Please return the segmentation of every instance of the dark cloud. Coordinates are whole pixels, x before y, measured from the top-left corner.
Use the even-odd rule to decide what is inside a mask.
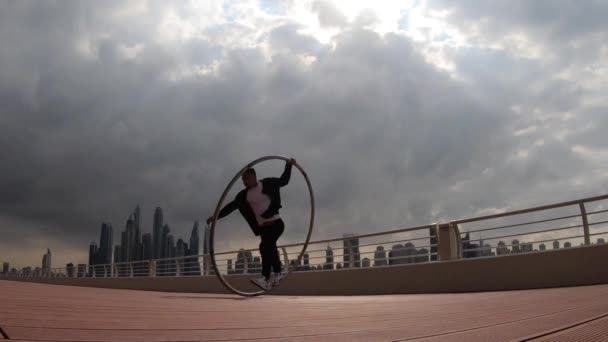
[[[66,251],[64,259],[84,260],[88,241],[98,238],[100,222],[110,221],[116,234],[136,204],[142,205],[145,231],[150,231],[153,209],[160,205],[177,236],[185,238],[195,220],[209,216],[224,185],[245,162],[266,154],[294,155],[303,165],[312,179],[318,202],[317,229],[313,238],[334,237],[341,234],[420,224],[471,215],[488,208],[512,208],[598,193],[597,182],[573,183],[574,178],[587,176],[602,165],[573,150],[575,144],[600,146],[606,124],[601,109],[582,108],[588,89],[582,84],[554,77],[557,67],[502,51],[477,46],[444,50],[456,69],[451,74],[427,62],[423,47],[401,34],[379,34],[360,27],[374,18],[363,15],[351,27],[330,3],[318,2],[313,6],[323,26],[343,28],[330,44],[323,44],[284,18],[265,27],[234,21],[210,23],[189,39],[163,39],[164,35],[180,33],[171,29],[162,29],[163,13],[173,12],[185,19],[194,17],[188,10],[158,1],[130,9],[121,2],[66,3],[18,1],[0,3],[0,144],[3,154],[0,170],[0,223],[3,234],[2,247],[23,245],[37,261],[40,246],[51,245]],[[285,193],[285,218],[294,229],[286,233],[285,240],[299,240],[308,209],[302,180],[296,177]],[[518,26],[527,32],[544,32],[546,26],[561,25],[555,32],[567,30],[566,19],[553,20],[538,13],[525,19],[506,19],[510,11],[502,10],[503,28]],[[249,233],[237,216],[222,223],[223,246],[237,247]],[[500,8],[463,6],[450,7],[452,23],[458,24],[475,16],[488,16],[499,12]],[[276,162],[259,166],[262,176],[279,174],[283,164]],[[596,32],[597,23],[569,35],[571,39]],[[233,38],[251,35],[255,44],[234,44]],[[535,34],[551,47],[553,34]],[[598,128],[581,129],[583,122],[593,122]],[[531,24],[537,20],[549,20],[550,24]],[[566,113],[575,113],[575,118],[567,120]]]

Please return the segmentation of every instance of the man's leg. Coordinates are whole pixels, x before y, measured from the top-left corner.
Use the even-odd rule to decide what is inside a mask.
[[[271,242],[272,242],[270,247],[269,254],[272,257],[271,262],[272,268],[275,273],[281,273],[281,266],[280,255],[277,246],[277,242],[280,237],[284,231],[284,223],[280,218],[272,225],[271,236]]]
[[[270,277],[272,261],[272,254],[269,254],[269,250],[271,247],[272,236],[269,234],[269,230],[262,229],[260,234],[261,240],[259,247],[261,257],[262,261],[262,274],[267,281]]]

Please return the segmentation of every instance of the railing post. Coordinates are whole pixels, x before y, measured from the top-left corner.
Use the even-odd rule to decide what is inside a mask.
[[[149,276],[152,277],[156,277],[156,260],[150,260],[149,263]]]
[[[581,202],[579,205],[580,208],[583,225],[584,233],[584,241],[585,245],[590,245],[590,237],[589,228],[586,210],[584,203],[585,202]]]

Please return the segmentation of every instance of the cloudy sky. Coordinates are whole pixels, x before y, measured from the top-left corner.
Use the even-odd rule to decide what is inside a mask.
[[[604,139],[608,126],[608,20],[607,1],[355,1],[143,1],[0,1],[0,259],[17,266],[38,265],[47,246],[52,249],[54,266],[87,260],[88,242],[99,239],[101,221],[111,222],[116,237],[136,204],[142,207],[144,231],[150,231],[154,207],[161,206],[174,234],[186,239],[194,221],[210,215],[225,184],[244,163],[267,154],[293,155],[309,173],[316,193],[318,214],[314,239],[415,225],[608,193],[608,139]],[[296,173],[285,193],[286,241],[301,240],[308,211],[303,180]],[[236,215],[222,223],[221,244],[233,246],[255,244],[242,220]],[[283,163],[270,161],[258,170],[264,176],[279,175]]]

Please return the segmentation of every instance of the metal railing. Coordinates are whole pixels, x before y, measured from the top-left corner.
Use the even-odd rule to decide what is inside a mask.
[[[608,238],[608,217],[601,219],[601,214],[608,214],[608,195],[604,195],[571,201],[477,217],[455,220],[445,224],[459,236],[460,253],[457,258],[487,257],[539,252],[550,250],[544,243],[553,242],[552,249],[560,248],[563,240],[564,247],[592,244],[592,237],[598,237],[597,243],[604,243],[600,237]],[[296,271],[327,271],[368,267],[387,267],[415,263],[439,262],[441,258],[438,249],[441,240],[437,238],[439,224],[432,224],[416,227],[401,228],[380,232],[347,236],[310,242],[305,257],[298,266],[294,262],[304,244],[296,243],[279,246],[283,265],[288,265]],[[213,272],[209,255],[204,254],[160,259],[115,263],[102,265],[88,265],[82,264],[71,267],[54,268],[49,270],[29,269],[22,270],[11,276],[30,277],[159,277],[212,276]],[[235,250],[216,253],[216,260],[219,270],[225,274],[247,274],[259,273],[263,265],[257,248]],[[502,241],[508,238],[519,238],[508,243]],[[597,206],[590,211],[586,209],[591,205]],[[561,213],[575,209],[575,213]]]

